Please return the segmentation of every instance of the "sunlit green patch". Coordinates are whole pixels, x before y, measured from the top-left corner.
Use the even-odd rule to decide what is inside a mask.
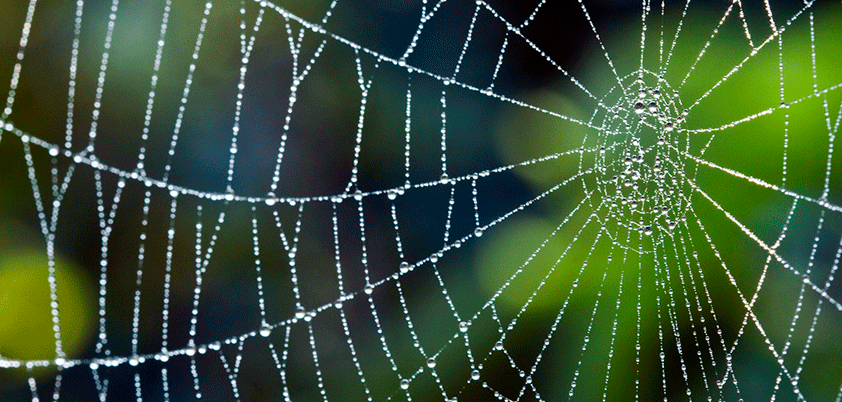
[[[57,357],[52,319],[47,260],[42,250],[28,249],[13,250],[4,250],[0,262],[0,355],[8,359],[23,360],[51,360]],[[91,281],[83,271],[68,260],[56,258],[56,282],[60,322],[62,347],[67,359],[77,358],[89,342],[94,331],[94,317],[96,309]]]

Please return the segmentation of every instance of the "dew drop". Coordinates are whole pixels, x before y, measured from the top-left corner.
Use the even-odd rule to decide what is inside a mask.
[[[400,387],[405,390],[409,388],[409,380],[407,379],[402,379],[401,382]]]
[[[645,108],[645,105],[641,102],[637,102],[633,105],[633,109],[636,114],[640,114],[644,112]]]
[[[654,113],[657,111],[657,105],[655,102],[651,102],[648,104],[648,108],[649,112]]]
[[[400,267],[400,271],[401,273],[405,273],[409,271],[409,265],[408,263],[404,261],[405,262],[401,262]]]
[[[272,329],[270,327],[266,326],[260,329],[260,335],[263,337],[268,337],[271,333]]]
[[[480,379],[480,372],[477,370],[473,370],[471,374],[471,378],[476,381]]]
[[[468,330],[469,324],[466,322],[460,322],[459,324],[459,328],[460,332],[465,332]]]
[[[432,357],[427,360],[427,365],[429,368],[433,368],[436,366],[436,362],[435,358]]]
[[[651,226],[645,226],[643,232],[647,235],[651,235],[653,234],[653,230]]]
[[[372,294],[374,289],[373,285],[369,284],[365,286],[364,292],[369,295],[371,295]]]
[[[483,230],[480,228],[476,228],[474,232],[474,235],[477,237],[481,237],[483,234]]]

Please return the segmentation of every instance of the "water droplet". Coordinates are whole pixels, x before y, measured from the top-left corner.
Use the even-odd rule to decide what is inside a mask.
[[[495,349],[499,351],[500,350],[502,350],[504,346],[502,341],[498,341],[495,345]]]
[[[437,254],[432,254],[430,257],[430,261],[433,263],[435,263],[437,262],[439,258]]]
[[[440,178],[441,183],[446,184],[448,183],[450,179],[446,173],[443,173]]]
[[[260,335],[263,337],[268,337],[271,333],[272,329],[270,327],[266,326],[264,326],[264,327],[260,329]]]
[[[303,307],[299,306],[296,311],[295,316],[298,319],[302,319],[305,317],[306,313]]]
[[[645,226],[643,232],[647,235],[651,235],[653,234],[653,230],[651,226]]]
[[[603,154],[607,151],[606,150],[605,147],[600,147],[600,153]]]
[[[468,330],[469,324],[466,322],[460,322],[459,324],[459,328],[460,332],[465,332]]]
[[[402,262],[401,261],[400,268],[401,273],[405,273],[409,271],[409,265],[406,261]]]
[[[481,237],[483,234],[483,230],[480,228],[476,228],[474,232],[474,235],[477,237]]]
[[[427,360],[427,366],[430,368],[434,368],[436,365],[436,361],[434,357],[432,357]]]
[[[374,289],[373,285],[369,284],[365,286],[364,292],[369,295],[371,295],[372,294]]]
[[[402,379],[401,382],[400,387],[405,390],[409,388],[409,380],[407,379]]]
[[[397,196],[397,193],[393,191],[391,192],[389,192],[387,196],[389,200],[395,200]]]
[[[648,104],[648,108],[649,112],[654,113],[657,111],[657,105],[655,102],[651,102]]]
[[[645,107],[644,103],[640,102],[636,102],[633,106],[633,109],[636,114],[640,114],[644,112],[645,108]]]
[[[480,379],[480,372],[477,370],[473,370],[471,374],[471,378],[476,381]]]
[[[674,127],[672,122],[666,122],[664,126],[665,131],[673,131]]]

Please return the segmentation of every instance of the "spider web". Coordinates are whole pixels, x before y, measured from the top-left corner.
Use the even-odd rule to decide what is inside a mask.
[[[53,2],[31,0],[8,8],[1,78],[10,85],[1,118],[3,227],[3,325],[17,331],[0,354],[3,400],[655,400],[842,400],[841,350],[834,338],[840,326],[840,287],[833,282],[842,254],[842,198],[836,136],[842,117],[838,2],[646,2],[630,5],[601,2],[510,4],[495,1],[317,2]],[[22,316],[8,301],[18,285],[6,278],[25,267],[14,262],[25,250],[36,250],[33,291]],[[50,344],[46,356],[25,349],[35,344]]]

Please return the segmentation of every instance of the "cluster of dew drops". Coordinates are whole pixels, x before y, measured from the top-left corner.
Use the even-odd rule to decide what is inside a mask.
[[[686,220],[686,216],[680,214],[688,207],[683,181],[678,172],[681,167],[671,155],[676,155],[678,140],[674,134],[689,112],[685,109],[679,113],[670,113],[677,110],[678,91],[676,89],[672,99],[662,94],[660,89],[649,87],[641,88],[634,94],[628,95],[624,101],[630,111],[625,124],[630,136],[630,145],[626,145],[619,153],[619,173],[604,182],[606,186],[606,194],[612,194],[610,216],[631,230],[636,230],[646,235],[652,235],[657,227],[673,230],[678,224],[678,220]],[[647,130],[655,131],[657,140],[647,144],[638,134]],[[637,116],[637,129],[632,132],[633,116]],[[599,150],[603,158],[607,151],[603,145]],[[614,113],[615,118],[622,118],[619,112]],[[643,80],[638,78],[637,83],[642,84]]]

